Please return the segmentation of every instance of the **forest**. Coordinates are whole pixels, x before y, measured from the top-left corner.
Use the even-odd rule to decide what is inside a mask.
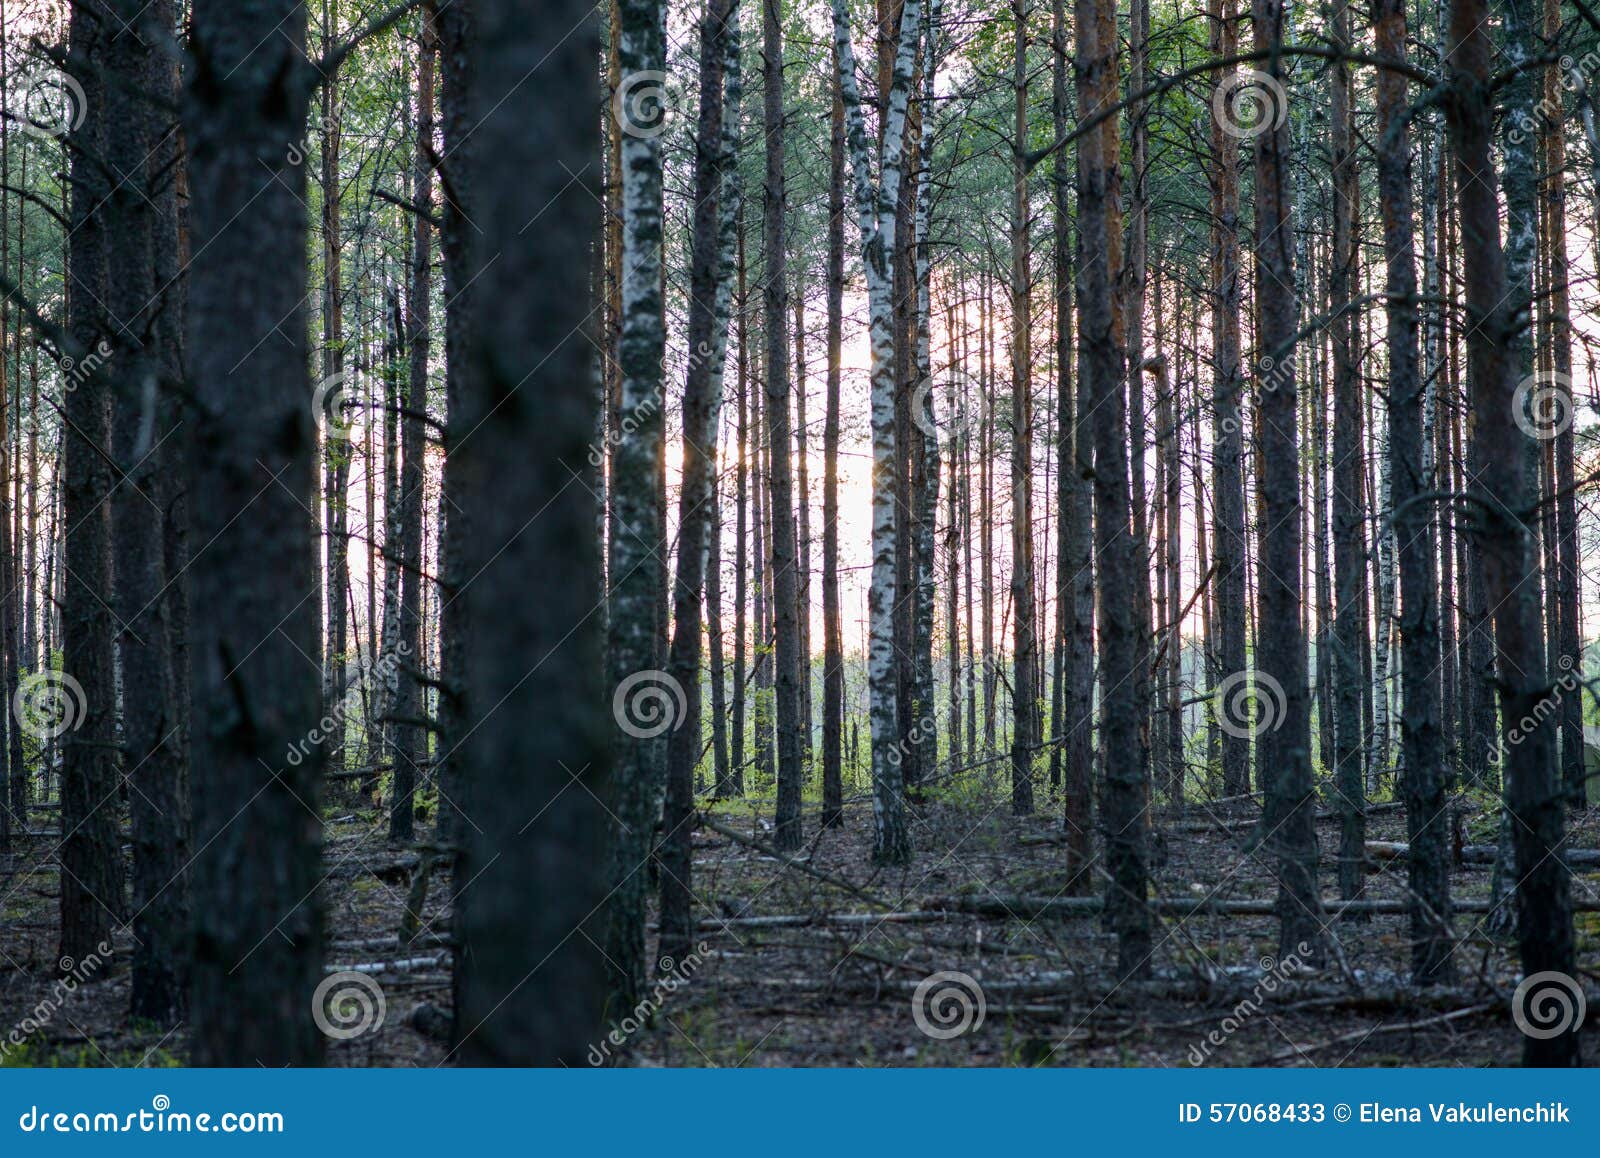
[[[1577,1067],[1600,1050],[1600,593],[1600,8],[1575,0],[211,0],[0,0],[0,1067]]]

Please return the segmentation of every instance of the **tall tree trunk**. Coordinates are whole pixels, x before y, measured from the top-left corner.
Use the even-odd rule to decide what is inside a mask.
[[[842,341],[845,228],[845,124],[843,100],[839,87],[838,48],[834,45],[831,93],[827,247],[827,368],[824,422],[824,442],[822,598],[824,623],[823,706],[822,827],[837,826],[843,822],[842,735],[845,700],[845,681],[839,581],[839,489],[838,466],[841,418]]]
[[[769,465],[775,709],[777,733],[777,788],[775,846],[782,851],[798,850],[802,841],[801,795],[804,772],[801,762],[800,709],[800,641],[797,614],[798,594],[789,370],[786,199],[784,164],[784,109],[783,44],[779,0],[763,0],[763,81],[765,160],[763,220],[765,374]]]
[[[1427,514],[1429,484],[1424,471],[1422,416],[1423,384],[1418,372],[1419,345],[1406,78],[1381,66],[1377,72],[1379,189],[1383,215],[1386,264],[1389,435],[1393,507],[1400,568],[1403,774],[1410,853],[1408,860],[1413,975],[1419,983],[1451,980],[1450,881],[1450,834],[1435,678],[1439,647],[1434,535]],[[1377,0],[1374,6],[1375,53],[1398,66],[1406,59],[1406,20],[1404,0]]]
[[[1079,418],[1092,417],[1095,531],[1101,694],[1100,738],[1105,770],[1102,820],[1107,862],[1107,909],[1118,937],[1118,972],[1126,978],[1149,974],[1152,935],[1146,859],[1147,767],[1142,764],[1134,681],[1139,654],[1134,590],[1136,564],[1130,538],[1131,499],[1128,479],[1124,337],[1114,292],[1121,275],[1120,128],[1118,113],[1118,53],[1114,6],[1101,0],[1076,0],[1076,71],[1079,120],[1101,113],[1101,124],[1079,138],[1077,155],[1079,372],[1087,393]]]
[[[1364,891],[1365,798],[1361,720],[1362,653],[1367,629],[1365,619],[1366,552],[1364,538],[1361,389],[1356,362],[1355,315],[1352,300],[1357,258],[1353,227],[1358,207],[1359,177],[1352,141],[1352,91],[1348,64],[1341,60],[1330,65],[1331,157],[1333,168],[1333,254],[1329,280],[1333,358],[1332,505],[1335,583],[1331,673],[1334,728],[1332,770],[1336,809],[1341,817],[1338,874],[1341,898],[1354,900]],[[1332,40],[1346,52],[1350,47],[1350,16],[1348,0],[1338,0],[1333,9]]]
[[[571,339],[585,324],[589,304],[551,269],[583,270],[600,223],[596,184],[598,140],[588,119],[571,116],[567,98],[591,84],[599,46],[589,4],[548,5],[540,22],[510,0],[474,0],[468,96],[478,139],[469,171],[452,174],[474,185],[475,236],[468,259],[479,282],[464,346],[471,366],[456,426],[460,488],[472,534],[465,543],[464,621],[470,625],[464,698],[469,728],[462,750],[465,827],[454,912],[460,957],[455,978],[456,1027],[451,1058],[467,1065],[580,1064],[599,1032],[605,979],[597,917],[607,885],[591,870],[602,854],[606,819],[601,799],[614,746],[603,674],[602,633],[592,600],[601,572],[594,532],[598,515],[592,490],[571,481],[586,474],[600,408],[600,381],[589,343]],[[649,401],[652,329],[646,308],[626,315],[624,347],[625,401]],[[659,60],[660,30],[652,4],[624,5],[622,59],[628,74]],[[637,136],[624,141],[630,214],[648,213],[652,151]],[[635,216],[628,270],[637,275],[652,248]],[[624,295],[648,306],[660,285],[653,269]],[[565,227],[528,233],[527,222],[541,212],[554,212]],[[530,573],[550,580],[539,600],[526,598]],[[654,625],[637,615],[629,624],[648,641]],[[559,720],[559,726],[528,728],[529,719]]]
[[[1242,681],[1246,668],[1245,556],[1247,552],[1242,466],[1242,410],[1243,376],[1241,368],[1238,140],[1215,115],[1210,133],[1213,157],[1211,199],[1214,378],[1213,499],[1215,514],[1214,558],[1218,629],[1217,663],[1220,680]],[[1245,727],[1221,727],[1222,794],[1235,795],[1249,791],[1249,737]],[[1231,59],[1238,51],[1236,0],[1209,0],[1210,54],[1219,59]],[[1232,91],[1238,72],[1233,65],[1219,69],[1218,86]],[[1226,705],[1218,704],[1214,710],[1223,712]]]
[[[896,556],[894,374],[891,244],[899,205],[905,112],[914,69],[920,0],[906,0],[878,151],[884,161],[877,182],[873,177],[850,36],[848,12],[844,0],[832,0],[833,28],[869,297],[871,357],[871,424],[873,437],[872,576],[869,597],[870,648],[868,658],[873,796],[875,824],[874,861],[890,866],[910,861],[910,843],[904,817],[903,786],[898,759],[891,758],[899,744],[894,653],[895,562]]]
[[[683,961],[692,950],[693,933],[691,832],[694,812],[694,771],[702,745],[700,664],[702,637],[700,609],[706,559],[715,507],[716,445],[731,288],[730,265],[736,189],[726,179],[736,175],[724,125],[724,68],[739,44],[735,0],[707,0],[700,27],[700,95],[695,157],[695,199],[687,339],[691,353],[683,400],[684,425],[676,581],[674,585],[673,632],[667,675],[683,694],[683,720],[668,737],[666,798],[661,846],[661,956]]]
[[[1257,672],[1282,714],[1275,720],[1258,722],[1258,743],[1265,743],[1262,829],[1264,850],[1275,859],[1279,894],[1280,955],[1317,953],[1325,928],[1317,877],[1318,848],[1314,824],[1315,801],[1309,746],[1305,637],[1301,613],[1301,527],[1297,396],[1294,369],[1297,322],[1293,251],[1292,199],[1289,186],[1290,140],[1286,117],[1258,136],[1255,143],[1257,343],[1263,362],[1270,357],[1270,379],[1263,384],[1258,407],[1263,515],[1258,576],[1260,595]],[[1285,71],[1276,51],[1282,47],[1285,13],[1280,0],[1252,0],[1255,49],[1267,54],[1265,71],[1281,94]]]
[[[318,806],[322,752],[307,741],[319,717],[320,677],[305,657],[317,654],[318,613],[314,543],[306,512],[316,492],[316,456],[307,368],[304,172],[284,162],[284,142],[302,139],[310,96],[297,69],[304,56],[305,6],[287,0],[196,8],[192,15],[190,78],[185,103],[195,261],[191,265],[188,360],[195,396],[187,423],[194,437],[189,491],[198,551],[190,570],[195,603],[205,611],[194,618],[194,762],[206,774],[196,785],[196,847],[207,851],[194,862],[196,933],[190,1016],[192,1058],[197,1065],[317,1064],[323,1038],[305,1014],[308,996],[321,980],[322,934],[318,895],[320,831],[305,815]]]
[[[1581,568],[1576,497],[1571,334],[1566,205],[1567,159],[1563,126],[1563,77],[1555,67],[1544,69],[1544,105],[1547,117],[1541,133],[1544,151],[1544,200],[1550,330],[1551,382],[1567,420],[1559,424],[1554,442],[1555,554],[1555,617],[1560,623],[1552,672],[1583,671],[1583,652],[1579,595]],[[1586,800],[1582,688],[1564,686],[1561,693],[1561,779],[1573,808],[1581,808]],[[1544,0],[1544,38],[1546,45],[1556,45],[1562,33],[1560,0]]]
[[[131,998],[132,1015],[174,1025],[183,1010],[187,951],[183,880],[186,805],[182,798],[182,722],[174,696],[172,628],[164,543],[168,491],[162,485],[173,418],[163,396],[179,366],[167,343],[177,337],[164,315],[179,312],[179,286],[156,282],[159,255],[177,250],[177,213],[173,165],[177,157],[176,128],[157,104],[129,93],[165,94],[168,109],[177,99],[177,71],[154,46],[171,25],[173,10],[164,0],[149,5],[121,0],[112,15],[124,22],[109,33],[105,48],[110,106],[109,163],[122,178],[105,203],[112,239],[106,300],[114,349],[108,372],[114,385],[111,443],[119,484],[111,494],[125,768],[133,826],[136,947]]]
[[[1457,191],[1467,299],[1468,376],[1474,420],[1468,471],[1474,510],[1469,530],[1479,540],[1483,593],[1493,612],[1494,642],[1500,673],[1500,703],[1508,734],[1540,704],[1545,684],[1537,584],[1528,582],[1533,570],[1523,516],[1529,510],[1526,465],[1533,444],[1513,417],[1519,371],[1519,346],[1525,343],[1527,295],[1509,280],[1513,270],[1520,279],[1526,268],[1508,261],[1500,241],[1498,197],[1492,160],[1491,31],[1483,0],[1451,0],[1448,104],[1457,161]],[[1551,744],[1552,728],[1537,726],[1504,746],[1505,791],[1517,871],[1516,906],[1521,963],[1526,976],[1553,970],[1572,975],[1574,947],[1568,868],[1557,852],[1563,837],[1563,811]],[[1539,1066],[1575,1065],[1580,1061],[1577,1025],[1552,1037],[1524,1036],[1524,1064]]]
[[[429,357],[431,349],[431,302],[433,169],[435,31],[431,12],[422,12],[418,52],[416,141],[413,159],[412,201],[423,212],[413,215],[413,247],[407,307],[408,382],[402,418],[399,518],[400,593],[395,738],[389,837],[392,842],[409,842],[414,836],[415,796],[429,748],[429,731],[420,721],[424,715],[422,627],[423,555],[422,551]]]
[[[663,785],[667,729],[681,724],[681,689],[673,688],[658,669],[658,601],[666,551],[660,537],[658,477],[664,419],[663,362],[665,340],[662,289],[662,180],[659,118],[665,111],[651,96],[665,60],[660,0],[621,0],[617,33],[622,83],[617,104],[622,121],[623,231],[622,335],[620,344],[622,425],[615,433],[611,452],[608,659],[616,722],[611,889],[604,953],[610,972],[610,1008],[633,1009],[646,982],[645,911],[649,889],[647,865],[652,853]],[[513,41],[526,51],[540,42],[523,34]],[[485,56],[497,68],[507,64],[498,52]],[[487,39],[491,22],[487,10],[481,35]]]
[[[1031,299],[1028,169],[1026,154],[1027,126],[1026,0],[1012,0],[1013,44],[1014,150],[1011,209],[1011,285],[1012,571],[1010,587],[1013,623],[1013,731],[1011,757],[1012,813],[1030,815],[1034,808],[1032,773],[1036,695],[1034,686],[1035,634],[1033,609]]]

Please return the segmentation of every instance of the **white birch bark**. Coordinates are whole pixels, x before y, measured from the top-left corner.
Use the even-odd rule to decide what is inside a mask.
[[[885,864],[905,863],[910,856],[899,764],[894,657],[894,632],[896,515],[894,497],[896,445],[894,414],[894,348],[889,247],[894,236],[903,163],[903,137],[920,20],[920,0],[906,0],[902,13],[902,26],[880,146],[882,171],[874,182],[845,0],[832,0],[833,26],[868,296],[871,358],[871,422],[874,465],[872,495],[872,573],[869,600],[868,684],[875,836],[874,861]]]

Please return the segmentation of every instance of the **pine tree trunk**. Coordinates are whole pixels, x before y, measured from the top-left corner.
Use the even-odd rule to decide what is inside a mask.
[[[1020,143],[1026,140],[1028,91],[1026,53],[1027,36],[1025,0],[1012,0],[1011,11],[1014,27],[1013,50],[1014,139],[1019,143],[1013,162],[1011,238],[1011,427],[1012,571],[1010,587],[1013,624],[1013,729],[1011,759],[1012,813],[1027,816],[1034,811],[1033,773],[1035,694],[1034,686],[1035,636],[1033,608],[1031,303],[1028,168]]]
[[[1214,558],[1218,629],[1217,667],[1219,681],[1242,681],[1246,669],[1245,516],[1242,466],[1243,426],[1241,398],[1244,386],[1241,366],[1238,141],[1221,123],[1221,118],[1212,117],[1211,204],[1214,377],[1213,488],[1215,515]],[[1249,792],[1249,738],[1245,728],[1221,727],[1222,793],[1230,796]],[[1210,0],[1211,54],[1227,60],[1238,53],[1236,0]],[[1233,86],[1237,70],[1231,65],[1219,70],[1218,86]],[[1213,710],[1220,714],[1226,705],[1217,704]]]
[[[1479,543],[1483,594],[1493,611],[1494,643],[1499,662],[1501,709],[1509,731],[1538,706],[1545,681],[1537,585],[1528,582],[1533,566],[1519,512],[1528,511],[1527,464],[1533,444],[1512,417],[1528,306],[1525,252],[1509,259],[1501,248],[1498,199],[1492,159],[1493,112],[1489,86],[1493,56],[1489,19],[1482,0],[1452,0],[1449,51],[1451,98],[1447,103],[1457,158],[1457,194],[1464,264],[1473,451],[1467,465],[1474,509],[1470,529]],[[1574,948],[1568,868],[1556,852],[1563,837],[1563,810],[1551,743],[1554,728],[1538,725],[1503,748],[1506,795],[1517,872],[1516,907],[1521,964],[1525,975],[1554,970],[1572,975]],[[1577,1025],[1554,1037],[1523,1037],[1524,1064],[1539,1066],[1576,1065],[1579,1060]],[[1511,244],[1526,248],[1516,229],[1532,225],[1512,215]],[[1526,154],[1507,163],[1527,164]]]
[[[192,1060],[198,1065],[317,1064],[324,1040],[306,1013],[307,998],[321,980],[322,922],[318,896],[320,832],[305,819],[319,799],[322,752],[309,740],[319,720],[320,676],[305,658],[318,653],[316,574],[312,523],[304,516],[316,492],[317,469],[306,352],[306,223],[303,169],[283,164],[284,142],[303,138],[309,92],[291,79],[304,58],[304,5],[274,0],[251,5],[199,6],[192,13],[191,78],[185,100],[194,254],[190,272],[188,370],[197,394],[187,421],[193,440],[190,487],[196,551],[190,571],[194,604],[205,612],[194,617],[194,764],[206,773],[197,783],[195,847],[207,849],[193,864],[197,926],[190,1015]]]
[[[1257,677],[1268,689],[1256,691],[1267,709],[1280,707],[1281,717],[1258,720],[1258,743],[1264,745],[1263,849],[1276,860],[1280,925],[1279,955],[1317,953],[1324,929],[1317,875],[1318,846],[1314,825],[1315,800],[1309,745],[1305,636],[1302,619],[1300,481],[1297,396],[1294,370],[1297,326],[1287,120],[1260,133],[1255,142],[1257,340],[1262,367],[1271,374],[1260,389],[1258,442],[1262,466],[1259,482],[1264,518],[1259,538],[1260,625],[1258,630]],[[1252,0],[1255,50],[1268,53],[1282,46],[1285,14],[1279,0]],[[1284,74],[1281,57],[1267,57],[1267,73],[1281,87]]]
[[[1134,590],[1136,564],[1129,536],[1131,505],[1128,469],[1123,334],[1114,291],[1121,275],[1120,118],[1113,112],[1079,139],[1077,156],[1079,368],[1088,396],[1079,416],[1092,416],[1095,534],[1099,607],[1099,662],[1102,691],[1099,733],[1105,770],[1101,804],[1107,866],[1107,911],[1118,938],[1118,973],[1124,977],[1146,976],[1150,969],[1151,936],[1146,850],[1148,768],[1142,763],[1134,680],[1140,653]],[[1076,79],[1080,119],[1117,105],[1118,52],[1114,6],[1104,0],[1076,0]]]

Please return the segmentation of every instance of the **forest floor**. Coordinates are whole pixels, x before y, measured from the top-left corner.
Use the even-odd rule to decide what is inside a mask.
[[[806,811],[808,842],[794,865],[770,854],[770,800],[718,804],[711,815],[737,838],[706,828],[696,833],[694,890],[704,911],[698,947],[689,961],[661,961],[639,1017],[617,1017],[590,1056],[643,1066],[859,1066],[1514,1065],[1523,1039],[1510,1011],[1518,974],[1512,944],[1483,930],[1481,914],[1456,913],[1458,981],[1424,990],[1406,984],[1409,947],[1403,913],[1336,919],[1328,927],[1338,951],[1317,970],[1278,960],[1277,921],[1270,913],[1171,912],[1200,901],[1271,902],[1276,889],[1268,866],[1247,850],[1258,806],[1244,799],[1159,812],[1154,895],[1167,902],[1157,924],[1150,979],[1118,983],[1115,940],[1096,915],[1040,905],[1067,895],[1057,811],[1014,819],[1000,784],[977,784],[912,807],[915,858],[904,870],[871,871],[871,805],[855,799],[841,828],[818,830],[815,810]],[[384,1018],[352,1038],[329,1042],[329,1065],[430,1066],[447,1060],[439,1029],[450,1003],[449,906],[453,885],[447,862],[432,869],[413,938],[399,944],[423,856],[386,844],[378,811],[329,811],[324,898],[329,927],[328,972],[358,970],[383,994]],[[53,834],[36,832],[0,861],[0,1065],[122,1066],[182,1064],[186,1032],[133,1024],[127,1019],[129,934],[118,933],[116,960],[63,991],[56,963],[58,877]],[[1600,1055],[1594,982],[1600,981],[1600,913],[1577,914],[1580,979],[1591,995],[1582,1053],[1591,1065]],[[1368,864],[1367,899],[1404,902],[1405,860],[1378,858]],[[1493,843],[1493,798],[1476,794],[1456,803],[1467,844]],[[1464,902],[1489,898],[1492,866],[1466,862],[1452,872],[1453,897]],[[1368,841],[1403,841],[1404,813],[1379,805],[1368,818]],[[1338,821],[1324,814],[1318,821],[1325,895],[1331,895]],[[1570,848],[1600,847],[1600,819],[1593,810],[1573,821]],[[1573,876],[1574,897],[1600,901],[1600,872],[1581,868]]]

